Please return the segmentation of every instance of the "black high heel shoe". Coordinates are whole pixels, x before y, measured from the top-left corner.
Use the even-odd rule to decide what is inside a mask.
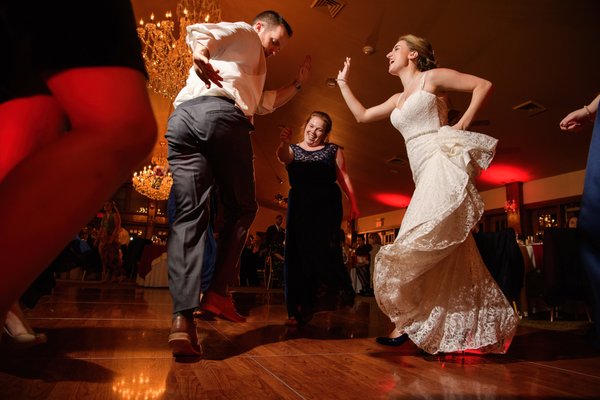
[[[406,333],[395,338],[383,337],[377,337],[376,340],[377,343],[387,346],[392,346],[396,347],[401,345],[408,340],[408,336]]]

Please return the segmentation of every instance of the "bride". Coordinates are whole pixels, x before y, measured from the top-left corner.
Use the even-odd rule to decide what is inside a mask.
[[[425,39],[412,35],[401,36],[387,56],[389,61],[388,72],[399,77],[404,91],[395,94],[381,104],[366,109],[354,95],[349,87],[350,57],[346,59],[336,78],[344,100],[359,123],[375,121],[390,117],[393,126],[400,131],[405,141],[415,188],[395,243],[382,247],[376,258],[374,282],[376,299],[381,309],[396,325],[388,337],[378,337],[377,342],[384,345],[399,346],[409,338],[426,353],[450,352],[505,353],[515,333],[518,321],[516,314],[483,263],[471,233],[484,211],[484,204],[472,181],[492,160],[497,142],[495,138],[466,130],[491,92],[492,84],[484,79],[437,66],[431,44]],[[469,107],[454,126],[447,126],[446,94],[451,91],[472,93]]]

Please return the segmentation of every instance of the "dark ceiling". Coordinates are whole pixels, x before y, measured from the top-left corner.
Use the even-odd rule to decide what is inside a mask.
[[[285,169],[275,158],[280,125],[289,125],[298,131],[308,113],[313,110],[324,110],[332,116],[334,124],[331,140],[343,146],[349,172],[356,190],[362,216],[394,210],[396,206],[381,201],[398,195],[409,197],[413,189],[412,176],[405,161],[406,153],[402,137],[387,121],[369,124],[357,124],[343,101],[338,88],[326,86],[326,78],[335,77],[346,55],[352,57],[351,88],[366,107],[377,104],[402,90],[399,79],[388,74],[386,55],[401,34],[412,33],[428,38],[432,42],[440,65],[483,77],[494,83],[494,94],[477,119],[484,123],[471,128],[500,139],[493,166],[476,182],[480,190],[493,189],[511,181],[528,181],[584,169],[591,128],[579,134],[566,134],[559,130],[558,123],[568,112],[589,102],[600,89],[600,2],[596,0],[427,0],[416,1],[384,0],[339,0],[345,5],[333,19],[327,7],[311,8],[315,0],[221,0],[223,21],[250,21],[260,10],[273,9],[283,14],[293,27],[294,37],[280,54],[269,60],[268,88],[276,88],[292,81],[305,55],[312,55],[313,65],[310,81],[292,101],[271,115],[256,117],[256,131],[253,135],[258,200],[263,207],[277,208],[274,198],[277,193],[285,196],[289,187]],[[176,0],[132,0],[137,18],[146,18],[152,10],[158,14],[175,9]],[[463,94],[450,96],[452,109],[461,111],[470,98]],[[543,111],[514,110],[514,107],[528,102],[525,108],[539,104]],[[364,55],[362,49],[366,44],[376,49],[373,55]]]

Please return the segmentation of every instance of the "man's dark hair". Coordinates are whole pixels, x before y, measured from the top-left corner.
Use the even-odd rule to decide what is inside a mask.
[[[272,10],[268,10],[260,13],[253,19],[252,24],[253,26],[257,21],[261,21],[272,27],[275,27],[279,25],[283,25],[288,35],[288,37],[292,37],[293,33],[292,29],[288,22],[277,12]]]

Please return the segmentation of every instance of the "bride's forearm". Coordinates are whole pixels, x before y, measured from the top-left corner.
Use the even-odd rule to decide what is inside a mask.
[[[343,98],[351,112],[354,116],[358,123],[365,122],[364,119],[366,111],[365,107],[363,106],[353,93],[348,84],[347,80],[343,79],[336,79],[341,92]]]

